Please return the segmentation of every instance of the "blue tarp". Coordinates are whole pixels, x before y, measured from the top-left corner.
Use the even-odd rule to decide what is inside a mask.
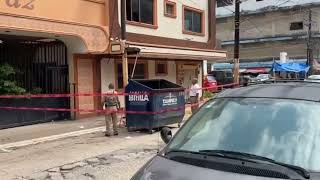
[[[274,62],[272,67],[271,71],[282,72],[293,72],[298,73],[303,72],[305,73],[309,71],[310,66],[306,65],[306,63],[299,63],[295,62],[283,63]]]
[[[257,68],[272,68],[273,63],[274,61],[259,62],[257,59],[256,62],[249,62],[243,63],[245,62],[240,63],[240,69]],[[213,66],[214,70],[225,70],[230,69],[230,71],[233,67],[233,64],[229,63],[214,63]],[[305,59],[290,59],[286,61],[288,62],[303,63],[305,64],[307,60]],[[276,62],[280,62],[280,60],[276,60]]]

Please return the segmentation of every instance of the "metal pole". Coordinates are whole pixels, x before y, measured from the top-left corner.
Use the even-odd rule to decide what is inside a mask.
[[[73,109],[75,109],[77,108],[76,105],[77,107],[76,102],[76,94],[75,96],[76,92],[76,83],[72,83],[73,95]],[[74,110],[73,119],[76,120],[77,116],[76,110],[75,112]]]
[[[310,8],[309,12],[308,29],[308,34],[307,51],[307,62],[310,67],[309,75],[310,74],[312,74],[313,68],[313,57],[312,46],[311,42],[312,36],[312,12]]]
[[[135,71],[138,58],[138,52],[136,55],[136,59],[135,60],[134,65],[131,76],[131,79],[133,79]]]
[[[126,40],[126,0],[121,0],[121,38],[122,40]]]
[[[235,5],[235,23],[234,46],[234,67],[233,71],[234,77],[234,83],[240,84],[239,83],[239,64],[240,62],[239,57],[240,33],[240,5],[241,1],[240,0],[236,0]]]
[[[121,0],[121,35],[122,45],[124,49],[124,51],[122,57],[122,62],[123,80],[123,89],[128,83],[128,61],[126,47],[126,0]]]

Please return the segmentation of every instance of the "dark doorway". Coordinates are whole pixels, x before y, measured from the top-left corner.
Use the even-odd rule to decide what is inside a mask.
[[[69,93],[69,79],[67,53],[67,48],[63,42],[55,39],[49,39],[34,37],[15,36],[5,35],[0,35],[0,64],[8,64],[14,68],[16,72],[11,78],[19,86],[25,89],[26,93],[31,94],[60,94]],[[9,111],[0,109],[0,129],[5,128],[48,121],[66,119],[70,117],[70,113],[62,112],[29,111],[14,110]],[[70,106],[69,98],[34,98],[30,99],[0,99],[0,106],[5,107],[35,107],[44,108],[48,107],[53,108],[69,108]]]

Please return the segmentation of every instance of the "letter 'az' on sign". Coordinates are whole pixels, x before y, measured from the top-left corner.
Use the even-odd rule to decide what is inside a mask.
[[[31,10],[35,9],[34,8],[34,2],[37,0],[5,0],[5,3],[8,7],[19,8]]]

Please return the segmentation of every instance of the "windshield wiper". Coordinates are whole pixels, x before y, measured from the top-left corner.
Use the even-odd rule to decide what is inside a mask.
[[[223,155],[227,156],[229,155],[238,157],[239,156],[243,158],[255,159],[256,160],[265,161],[274,164],[282,166],[287,168],[293,170],[307,179],[310,179],[310,173],[305,169],[301,167],[284,163],[265,157],[252,154],[239,152],[223,150],[200,150],[199,153],[205,153],[208,155],[212,155],[217,156],[215,155],[223,156]]]
[[[164,153],[166,154],[164,155],[167,155],[171,153],[180,153],[193,154],[209,156],[214,156],[226,158],[238,160],[252,162],[254,163],[256,161],[251,161],[246,158],[241,157],[232,155],[230,154],[214,153],[209,153],[205,151],[198,151],[200,152],[195,151],[191,151],[175,149],[173,149]]]

